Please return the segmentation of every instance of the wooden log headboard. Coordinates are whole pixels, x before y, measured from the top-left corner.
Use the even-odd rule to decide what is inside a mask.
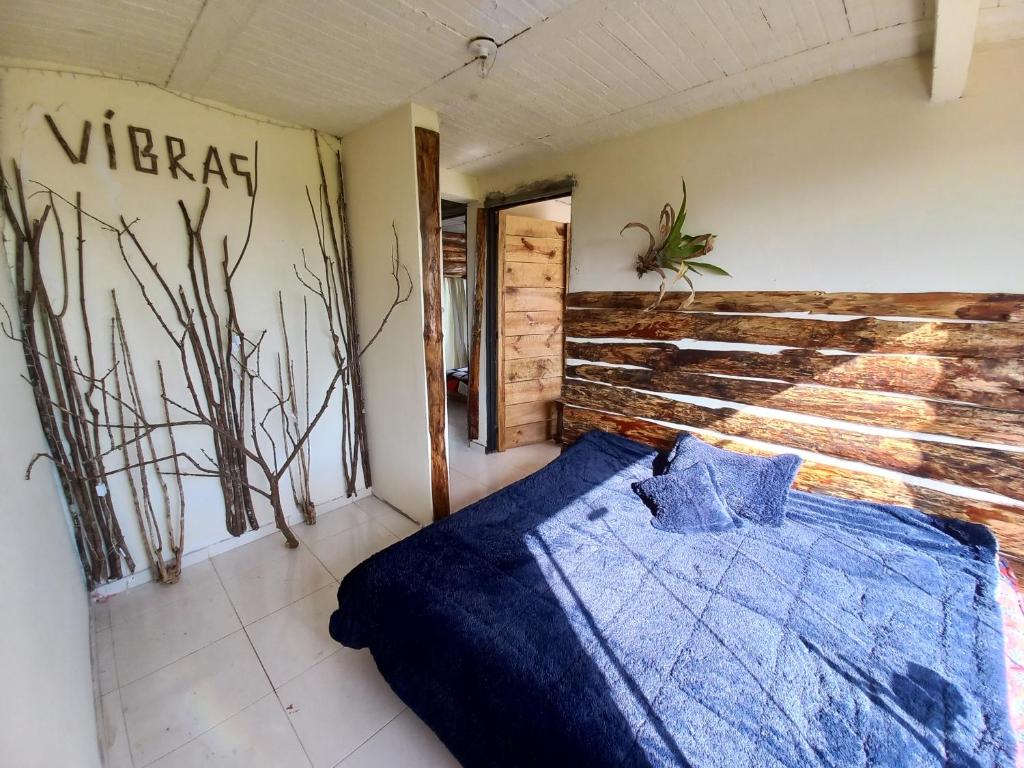
[[[801,490],[913,506],[923,511],[985,523],[996,533],[1003,554],[1024,561],[1024,295],[949,293],[876,294],[866,293],[766,292],[699,293],[691,306],[683,308],[684,296],[669,294],[656,311],[649,310],[657,294],[644,292],[588,292],[568,294],[565,324],[566,381],[563,388],[562,441],[571,442],[594,427],[617,432],[660,448],[669,449],[680,430],[695,430],[705,440],[734,450],[765,455],[795,449],[807,457],[794,485]]]

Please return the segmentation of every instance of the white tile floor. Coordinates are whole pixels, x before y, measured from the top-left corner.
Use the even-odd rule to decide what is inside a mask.
[[[301,542],[298,550],[285,550],[281,536],[269,536],[185,569],[177,586],[146,584],[95,605],[96,680],[101,694],[102,735],[110,768],[229,766],[288,768],[443,767],[458,764],[433,734],[397,697],[379,674],[369,652],[342,648],[326,634],[339,579],[366,557],[417,530],[417,526],[372,496],[321,516],[315,527],[295,526]],[[465,441],[464,412],[453,408],[449,454],[452,506],[455,511],[543,466],[559,453],[553,444],[523,447],[501,454],[486,455]]]

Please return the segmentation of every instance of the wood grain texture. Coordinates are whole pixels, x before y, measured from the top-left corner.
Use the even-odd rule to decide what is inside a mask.
[[[524,425],[508,427],[505,438],[505,448],[512,448],[546,441],[554,438],[556,426],[554,420],[548,420]]]
[[[532,379],[505,383],[505,398],[506,406],[514,404],[543,400],[551,401],[556,400],[561,396],[562,378],[558,377]]]
[[[1024,413],[846,389],[712,376],[678,370],[657,371],[590,365],[568,367],[567,376],[608,384],[631,387],[651,391],[704,397],[838,420],[906,431],[949,436],[982,442],[1024,447]]]
[[[555,405],[553,401],[538,401],[506,405],[506,415],[505,422],[507,427],[521,426],[549,420],[553,418],[555,410]]]
[[[487,211],[481,207],[477,211],[475,239],[475,270],[473,292],[473,301],[470,321],[471,325],[469,375],[467,399],[467,425],[469,440],[479,439],[479,400],[481,369],[481,350],[487,243]]]
[[[505,237],[514,236],[532,238],[560,238],[564,241],[566,230],[566,224],[558,222],[508,214],[505,218]]]
[[[506,361],[504,375],[504,382],[513,382],[562,376],[562,357],[556,356],[538,358],[528,358]]]
[[[566,357],[588,361],[642,366],[658,370],[683,370],[693,372],[775,379],[797,383],[815,383],[828,386],[888,392],[959,401],[992,407],[1024,411],[1024,360],[993,360],[981,358],[943,358],[896,355],[826,355],[810,350],[785,350],[777,355],[756,352],[682,349],[670,344],[611,343],[603,342],[590,343],[567,341]]]
[[[507,287],[502,291],[503,295],[504,311],[509,312],[530,311],[534,312],[543,311],[563,312],[563,304],[564,294],[561,288],[525,288]]]
[[[933,479],[988,491],[1024,501],[1024,463],[1021,455],[989,448],[940,443],[901,437],[888,437],[835,427],[827,427],[749,413],[726,407],[710,408],[624,388],[567,379],[563,386],[562,400],[565,404],[658,420],[814,452],[920,477]]]
[[[993,293],[987,294],[944,292],[906,293],[876,293],[796,291],[727,291],[723,292],[698,292],[690,307],[683,307],[688,294],[668,292],[658,308],[663,311],[699,311],[753,313],[804,312],[821,314],[887,316],[1024,322],[1024,294]],[[567,306],[618,309],[645,309],[652,306],[657,297],[657,292],[620,291],[616,292],[571,292],[567,298]]]
[[[552,263],[562,263],[565,252],[565,240],[561,237],[544,238],[516,236],[507,236],[504,241],[507,262]]]
[[[540,311],[536,312],[506,312],[503,332],[505,336],[515,336],[541,334],[562,334],[563,325],[561,312],[551,311]]]
[[[521,262],[506,262],[504,273],[505,287],[522,287],[553,288],[564,289],[564,282],[563,266],[560,262],[545,264],[541,264]]]
[[[1024,558],[1024,506],[981,501],[905,482],[899,479],[826,464],[809,458],[803,464],[792,486],[799,490],[848,498],[913,507],[932,514],[968,520],[989,526],[999,539],[1001,550],[1012,557]],[[569,405],[563,408],[563,442],[571,443],[591,429],[600,429],[622,435],[665,451],[672,447],[679,431],[641,418],[609,414]],[[784,449],[772,449],[702,433],[700,438],[713,445],[738,452],[764,456],[782,453]]]
[[[517,336],[505,336],[503,342],[503,352],[507,361],[524,358],[545,357],[555,355],[561,356],[563,343],[561,333],[553,334],[536,334]]]
[[[1024,324],[1008,323],[968,323],[897,321],[863,318],[841,321],[753,316],[729,316],[708,314],[634,310],[567,309],[565,322],[566,336],[586,338],[620,338],[662,340],[700,339],[705,341],[726,342],[865,352],[922,354],[956,357],[1017,358],[1024,356]]]
[[[446,453],[446,389],[443,350],[441,281],[442,269],[439,172],[439,133],[416,126],[415,134],[418,204],[422,253],[425,365],[426,375],[433,515],[436,521],[450,514],[447,458]]]

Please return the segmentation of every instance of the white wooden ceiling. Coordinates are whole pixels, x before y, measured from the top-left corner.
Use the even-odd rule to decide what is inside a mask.
[[[533,154],[568,148],[646,128],[839,73],[915,54],[930,47],[934,35],[934,0],[0,0],[0,56],[75,65],[135,78],[290,122],[341,135],[410,100],[437,109],[442,119],[442,163],[470,173],[494,168]],[[982,41],[1024,37],[1024,0],[982,0],[977,33]],[[465,48],[469,37],[491,35],[501,46],[490,77],[480,80]]]

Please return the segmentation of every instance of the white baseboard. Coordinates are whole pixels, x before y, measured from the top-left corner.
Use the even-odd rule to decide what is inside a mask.
[[[271,523],[237,537],[228,536],[221,540],[186,553],[181,560],[183,569],[228,551],[271,535],[279,533],[276,527]],[[121,579],[98,586],[91,592],[90,597],[94,601],[106,598],[120,593],[153,580],[152,569],[147,567]],[[315,505],[318,514],[325,514],[348,505],[360,499],[372,496],[372,488],[360,489],[353,497],[337,497]],[[301,513],[296,512],[285,518],[289,525],[302,524]]]

